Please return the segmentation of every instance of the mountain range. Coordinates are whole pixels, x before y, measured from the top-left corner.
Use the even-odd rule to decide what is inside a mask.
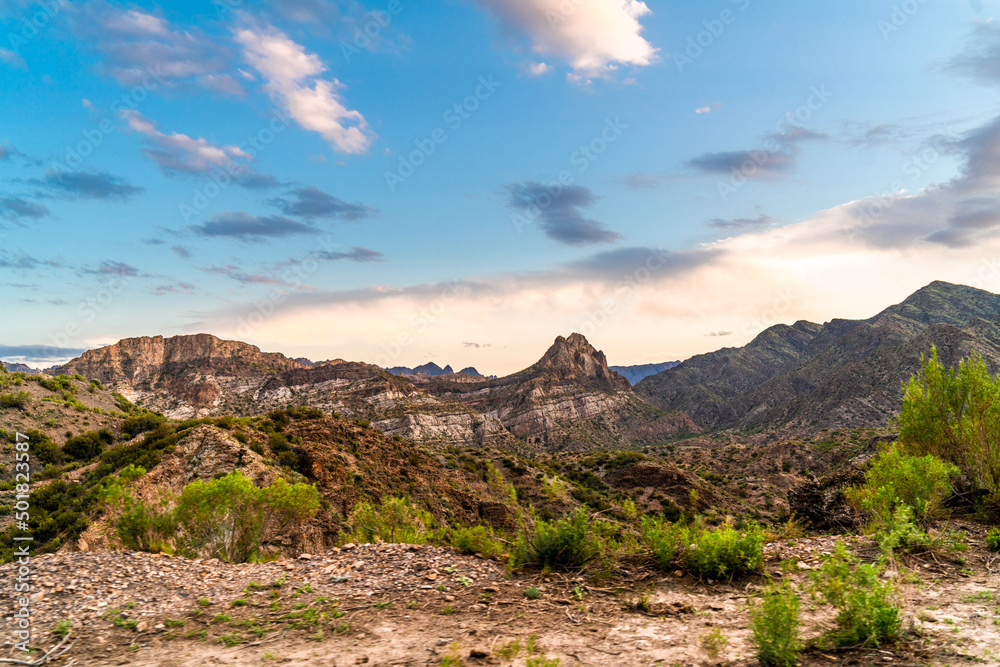
[[[315,364],[206,334],[184,336],[131,338],[92,351],[50,372],[96,378],[136,403],[174,418],[256,414],[291,405],[305,405],[369,421],[389,435],[453,444],[498,445],[554,450],[611,448],[660,442],[707,430],[809,429],[886,426],[899,409],[903,382],[919,369],[921,355],[936,345],[944,362],[950,364],[979,352],[994,371],[1000,367],[1000,296],[969,287],[937,281],[865,321],[837,319],[821,324],[803,321],[770,327],[741,348],[726,348],[680,362],[609,368],[606,357],[581,335],[559,336],[535,365],[503,378],[484,378],[470,368],[458,373],[435,365],[390,369],[339,359]]]

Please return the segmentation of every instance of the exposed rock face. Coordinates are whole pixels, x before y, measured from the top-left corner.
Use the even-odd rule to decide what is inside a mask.
[[[305,368],[304,364],[275,353],[262,353],[258,347],[237,341],[225,341],[208,334],[198,334],[164,338],[160,336],[124,339],[113,345],[88,351],[68,364],[50,370],[50,374],[78,374],[110,384],[123,381],[134,385],[150,382],[162,375],[175,375],[195,368],[203,373],[225,375],[235,377],[258,377],[271,373],[301,368]]]
[[[0,363],[8,372],[15,373],[22,372],[31,375],[37,375],[42,374],[42,370],[34,369],[25,364],[17,363],[13,363],[0,361]]]
[[[77,373],[101,380],[134,402],[177,419],[227,414],[251,415],[295,405],[306,405],[373,422],[388,434],[452,444],[502,445],[516,449],[527,444],[550,448],[620,447],[637,427],[654,422],[659,416],[632,393],[628,381],[608,368],[606,358],[581,335],[577,334],[558,338],[541,359],[531,367],[505,378],[487,379],[429,365],[413,370],[433,372],[399,376],[373,365],[339,359],[310,365],[276,354],[265,354],[253,346],[207,335],[126,339],[109,347],[90,351],[57,370],[61,373]]]

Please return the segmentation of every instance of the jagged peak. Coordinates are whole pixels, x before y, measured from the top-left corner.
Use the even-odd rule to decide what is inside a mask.
[[[593,347],[583,334],[574,333],[567,337],[558,336],[539,362],[530,369],[536,375],[564,381],[574,381],[586,386],[594,385],[603,389],[626,390],[631,386],[628,380],[609,368],[605,354]]]

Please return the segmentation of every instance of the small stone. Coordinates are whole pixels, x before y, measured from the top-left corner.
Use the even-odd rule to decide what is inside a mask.
[[[681,570],[676,570],[673,575],[676,578],[681,578],[685,575],[684,574]]]
[[[938,622],[938,618],[935,614],[930,611],[926,611],[921,612],[920,617],[921,620],[926,622],[933,623]]]
[[[308,561],[313,559],[313,556],[307,553],[303,553],[298,556],[298,559]]]
[[[144,621],[140,621],[136,626],[135,628],[137,632],[143,632],[147,630],[149,626],[148,627],[148,622]]]
[[[165,625],[161,623],[157,623],[154,627],[155,630],[163,630],[165,629]]]
[[[796,564],[797,568],[801,570],[809,570],[813,569],[812,567],[803,561],[798,561]]]
[[[451,595],[445,595],[443,599],[447,602],[452,602],[456,600],[455,596]]]
[[[473,659],[484,659],[490,656],[487,651],[480,649],[472,649],[470,652],[469,657]]]
[[[341,546],[341,550],[344,551],[349,551],[355,549],[357,545],[353,543],[348,543]]]
[[[431,572],[425,576],[426,579],[430,581],[434,581],[438,578],[438,574],[434,572]]]

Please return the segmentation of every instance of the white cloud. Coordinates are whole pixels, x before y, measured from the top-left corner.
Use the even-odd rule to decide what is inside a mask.
[[[327,68],[316,54],[306,52],[305,48],[274,27],[259,28],[243,28],[236,31],[236,39],[243,47],[246,60],[266,81],[266,89],[281,103],[292,118],[305,129],[319,133],[340,153],[357,154],[366,152],[373,138],[366,121],[360,112],[347,109],[341,101],[342,84],[335,79],[331,81],[319,78]]]
[[[166,134],[160,131],[155,124],[136,111],[126,111],[122,115],[131,129],[150,138],[152,145],[146,148],[145,152],[165,170],[192,173],[204,172],[217,167],[224,167],[236,159],[250,160],[251,156],[236,146],[217,146],[202,138],[195,138],[179,133]]]
[[[651,13],[649,6],[638,0],[476,0],[483,6],[499,17],[507,27],[526,34],[535,53],[556,56],[566,59],[579,77],[601,76],[621,65],[649,66],[656,58],[656,49],[642,36],[643,28],[639,19]]]
[[[533,63],[528,66],[528,72],[533,76],[541,76],[553,71],[553,67],[543,62]]]

